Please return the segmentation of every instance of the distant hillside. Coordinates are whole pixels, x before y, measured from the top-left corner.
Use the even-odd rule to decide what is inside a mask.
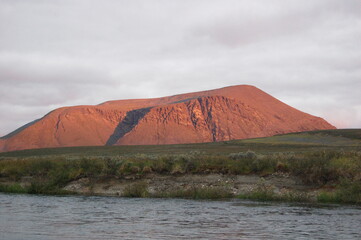
[[[0,151],[11,151],[25,149],[82,146],[127,145],[149,145],[215,142],[231,140],[272,136],[276,134],[305,131],[329,129],[336,128],[321,118],[310,115],[289,106],[257,88],[249,85],[240,85],[213,90],[176,95],[161,98],[110,101],[94,106],[81,106],[58,108],[43,117],[20,128],[0,139]]]

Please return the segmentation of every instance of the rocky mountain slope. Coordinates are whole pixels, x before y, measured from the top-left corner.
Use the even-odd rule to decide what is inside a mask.
[[[160,98],[110,101],[94,106],[79,106],[59,108],[1,138],[0,143],[0,151],[9,151],[34,148],[62,147],[71,146],[89,146],[112,145],[165,144],[207,142],[270,136],[283,133],[328,129],[336,128],[323,119],[300,111],[287,105],[255,87],[247,85],[239,85],[214,90],[184,94]]]

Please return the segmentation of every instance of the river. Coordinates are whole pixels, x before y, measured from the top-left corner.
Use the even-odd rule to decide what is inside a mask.
[[[267,203],[237,200],[225,201],[202,201],[178,199],[135,199],[111,197],[69,196],[43,196],[0,193],[0,239],[8,240],[55,239],[194,239],[317,239],[361,239],[361,208],[356,206],[334,205],[321,205],[274,203]]]

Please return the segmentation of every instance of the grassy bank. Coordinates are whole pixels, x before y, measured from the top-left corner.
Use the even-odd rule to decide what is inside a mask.
[[[283,201],[309,201],[330,202],[360,203],[361,181],[361,129],[347,129],[343,130],[329,130],[287,134],[271,137],[210,143],[146,146],[76,147],[71,148],[37,149],[0,153],[0,192],[12,192],[42,194],[67,194],[63,187],[82,179],[87,179],[91,182],[98,182],[104,179],[114,179],[132,182],[144,180],[148,175],[167,176],[185,176],[218,174],[226,176],[242,176],[254,175],[262,177],[277,175],[291,176],[301,180],[303,185],[316,189],[324,189],[316,197],[309,193],[296,190],[279,191],[266,183],[261,183],[241,194],[236,194],[227,186],[198,186],[154,192],[149,191],[147,184],[131,184],[123,191],[122,196],[133,197],[182,197],[198,199],[205,198],[223,198],[236,197],[248,199]]]
[[[105,179],[109,178],[124,179],[130,176],[134,179],[141,179],[148,174],[170,175],[201,174],[247,175],[251,174],[265,176],[277,173],[286,174],[300,178],[305,185],[312,186],[316,188],[325,187],[337,189],[331,192],[322,192],[318,198],[319,202],[334,202],[361,203],[361,174],[361,152],[353,151],[322,151],[298,153],[282,153],[260,154],[251,151],[234,153],[226,155],[208,155],[194,151],[187,154],[169,155],[171,154],[151,155],[141,154],[130,156],[98,157],[53,157],[9,158],[0,161],[0,178],[18,182],[25,178],[29,178],[29,185],[22,187],[18,184],[12,185],[0,185],[0,192],[19,192],[39,194],[67,194],[63,189],[68,183],[82,178],[95,179]],[[223,198],[236,197],[250,199],[285,201],[309,201],[307,194],[295,192],[276,193],[271,189],[262,186],[239,196],[235,196],[227,189],[200,188],[196,189],[182,189],[171,192],[160,192],[152,195],[141,190],[133,193],[131,189],[126,190],[124,196],[135,197],[182,197],[198,199],[207,198]]]
[[[56,158],[52,157],[21,158],[15,159],[5,159],[0,161],[0,177],[6,177],[16,181],[23,177],[32,177],[43,181],[45,180],[60,186],[77,179],[87,177],[91,178],[110,177],[116,177],[120,178],[129,175],[134,175],[138,177],[149,173],[168,174],[174,175],[179,174],[207,174],[211,173],[232,174],[236,175],[243,174],[247,174],[268,175],[277,172],[288,173],[299,177],[307,184],[322,185],[340,181],[341,179],[360,180],[361,164],[361,152],[327,151],[315,152],[298,154],[290,153],[278,153],[265,155],[247,151],[221,156],[206,155],[196,152],[192,152],[188,154],[176,155],[135,155],[131,157],[90,157],[74,158],[60,157]]]
[[[0,182],[0,192],[9,193],[17,193],[36,194],[57,195],[62,195],[77,194],[74,192],[72,192],[61,189],[59,186],[55,185],[51,185],[47,182],[43,183],[39,181],[35,182],[33,182],[28,186],[22,186],[18,183],[12,184],[1,184]]]

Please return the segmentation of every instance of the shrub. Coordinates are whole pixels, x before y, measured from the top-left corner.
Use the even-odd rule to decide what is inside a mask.
[[[152,167],[151,165],[152,171],[159,173],[169,173],[172,166],[172,160],[167,156],[161,156],[156,159],[152,161]]]
[[[90,159],[86,158],[82,158],[79,163],[81,170],[82,174],[86,177],[94,177],[99,176],[103,169],[103,165],[104,166],[100,160]]]
[[[229,158],[236,160],[243,159],[256,159],[257,157],[256,153],[252,151],[249,150],[246,152],[233,153],[229,154]]]
[[[345,155],[337,158],[332,159],[330,162],[330,167],[334,170],[335,174],[341,178],[347,178],[353,180],[361,180],[356,178],[361,177],[360,172],[361,174],[361,157],[357,156],[357,154],[352,155],[350,154]]]
[[[359,181],[351,182],[348,180],[343,180],[337,187],[336,191],[332,192],[322,192],[317,196],[317,200],[320,202],[327,203],[348,203],[361,204],[361,182]]]
[[[149,195],[148,189],[148,185],[147,183],[142,181],[143,182],[137,182],[133,184],[126,186],[122,194],[122,197],[128,197],[135,198],[148,197]]]
[[[152,168],[149,166],[144,166],[142,170],[143,175],[144,174],[151,173],[152,172]]]
[[[175,163],[174,165],[173,163],[172,169],[170,173],[173,174],[184,174],[186,171],[185,166],[180,163]]]
[[[273,186],[266,184],[265,180],[262,178],[257,185],[255,189],[252,189],[245,193],[239,195],[236,197],[243,199],[250,199],[255,200],[268,201],[273,200],[275,199],[274,188]]]
[[[29,175],[36,176],[46,176],[48,172],[56,167],[55,164],[55,162],[48,159],[41,159],[39,160],[33,160],[30,162],[28,162],[32,164],[28,164],[28,168]]]
[[[105,160],[104,158],[104,165],[102,174],[106,175],[107,176],[113,176],[117,175],[117,171],[122,164],[123,162],[123,160],[114,159],[110,158],[106,158]]]
[[[355,203],[360,204],[361,202],[361,181],[350,182],[349,180],[343,180],[338,188],[338,190],[336,192],[336,197],[340,202],[347,203]]]
[[[292,173],[297,176],[301,177],[304,183],[309,184],[315,184],[322,185],[328,182],[337,180],[338,177],[334,169],[330,167],[330,159],[327,158],[322,154],[318,156],[313,155],[307,156],[302,159],[298,159],[290,161],[290,168]]]

